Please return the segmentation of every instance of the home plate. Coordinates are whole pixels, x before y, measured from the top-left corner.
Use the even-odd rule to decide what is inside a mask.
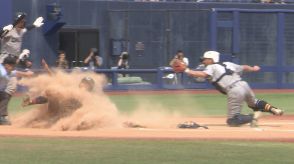
[[[257,128],[253,128],[253,130],[258,131],[264,131],[264,129],[256,127]]]

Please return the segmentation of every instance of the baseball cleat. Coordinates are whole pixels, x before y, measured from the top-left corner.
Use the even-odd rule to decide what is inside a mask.
[[[257,119],[253,119],[250,124],[251,129],[252,128],[256,128],[259,127],[258,124],[258,120]]]
[[[256,120],[260,118],[261,116],[262,118],[262,112],[260,111],[255,111],[253,115],[253,119],[257,119]]]
[[[7,117],[3,116],[1,116],[0,119],[0,125],[11,125],[11,123]]]
[[[284,111],[282,109],[276,108],[272,107],[274,108],[270,108],[272,109],[270,110],[273,115],[275,115],[279,116],[283,115]]]

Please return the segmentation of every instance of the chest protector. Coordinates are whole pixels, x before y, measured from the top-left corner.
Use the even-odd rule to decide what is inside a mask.
[[[225,74],[224,72],[217,80],[212,82],[210,79],[210,81],[213,86],[220,92],[221,92],[221,93],[226,95],[227,94],[225,90],[225,88],[224,88],[221,86],[220,86],[218,82],[225,76],[228,76],[226,75],[230,76],[235,72],[227,68],[227,66],[223,63],[214,63],[222,66],[223,66],[225,70]]]

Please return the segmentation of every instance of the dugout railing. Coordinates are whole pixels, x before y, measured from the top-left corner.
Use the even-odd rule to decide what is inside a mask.
[[[183,73],[174,73],[171,68],[167,67],[160,67],[156,69],[96,69],[95,72],[105,74],[108,80],[108,84],[105,87],[106,90],[154,90],[175,89],[199,89],[212,88],[207,82],[202,79],[192,78]],[[131,79],[135,77],[139,77],[143,81],[134,81],[130,80],[130,81],[126,80],[125,82],[119,82],[120,77],[121,78]],[[121,76],[126,74],[126,77]],[[148,77],[145,79],[146,75]]]
[[[168,89],[172,90],[181,89],[204,89],[211,88],[211,85],[202,79],[192,78],[183,73],[177,73],[176,75],[170,67],[160,67],[156,69],[97,69],[93,70],[82,67],[77,68],[64,70],[65,72],[70,73],[73,71],[90,72],[94,72],[98,74],[101,74],[106,77],[107,82],[104,87],[105,90],[163,90]],[[35,74],[41,74],[48,73],[44,70],[40,69],[34,69]],[[18,90],[19,92],[23,92],[27,91],[27,87],[19,85]],[[121,77],[125,79],[124,81],[120,81]],[[170,74],[174,76],[171,79],[169,76]],[[124,74],[127,77],[123,77]]]

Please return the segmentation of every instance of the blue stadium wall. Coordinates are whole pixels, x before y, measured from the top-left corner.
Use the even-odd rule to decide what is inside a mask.
[[[28,15],[27,22],[32,22],[36,17],[41,16],[46,17],[46,5],[56,3],[60,5],[62,9],[62,21],[67,22],[63,28],[74,28],[99,29],[99,51],[104,59],[104,68],[114,67],[118,57],[112,45],[114,42],[122,43],[128,43],[124,46],[129,52],[131,56],[130,62],[131,68],[141,69],[154,68],[168,65],[169,60],[173,57],[174,53],[179,49],[183,50],[190,61],[190,67],[196,67],[198,63],[198,59],[205,50],[212,49],[220,51],[226,60],[233,60],[241,64],[260,65],[264,68],[263,72],[251,75],[245,75],[245,78],[254,86],[261,88],[294,88],[293,84],[294,80],[294,67],[293,28],[294,17],[292,13],[294,9],[294,5],[289,4],[285,5],[271,4],[246,4],[198,3],[177,3],[167,2],[163,3],[141,2],[121,2],[86,0],[0,0],[1,9],[0,20],[0,25],[7,24],[8,20],[13,18],[13,13],[20,11],[25,11]],[[58,38],[58,33],[45,36],[41,28],[30,32],[26,35],[23,47],[28,48],[32,51],[35,67],[39,67],[41,58],[45,58],[52,66],[56,59],[56,53],[59,47]],[[272,12],[265,12],[261,13],[257,12],[230,11],[229,9],[245,9],[272,10]],[[215,14],[213,8],[226,10],[219,10]]]

